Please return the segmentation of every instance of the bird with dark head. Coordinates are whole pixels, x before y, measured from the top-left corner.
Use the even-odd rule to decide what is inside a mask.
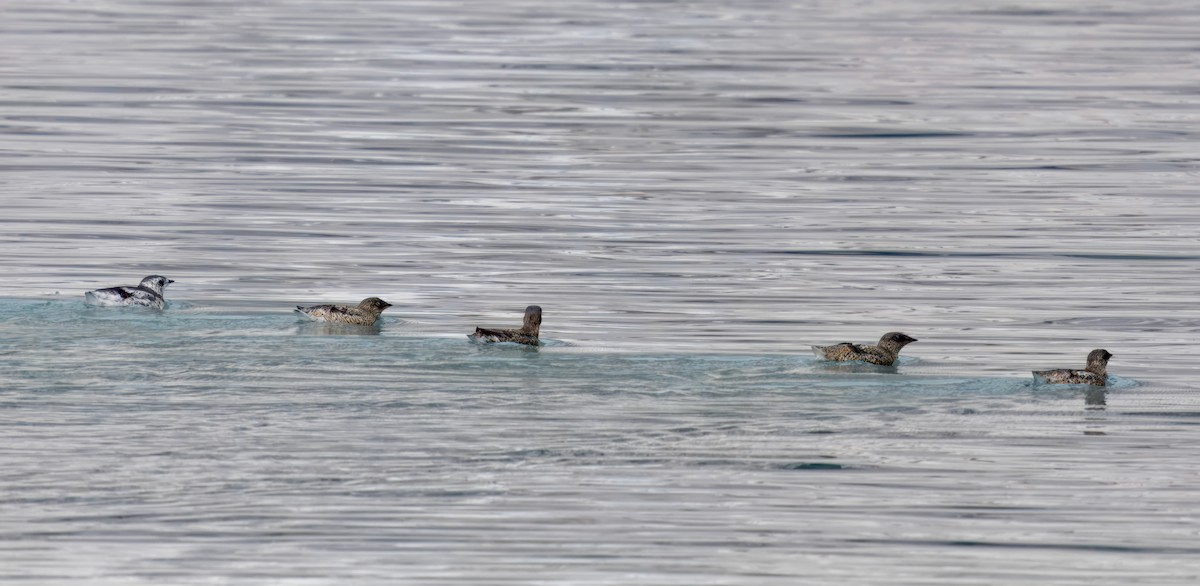
[[[517,329],[492,329],[477,327],[476,331],[468,336],[471,340],[481,343],[512,342],[527,345],[536,346],[540,344],[539,336],[542,319],[542,310],[540,306],[532,305],[526,308],[522,327]]]
[[[891,366],[897,360],[899,353],[904,346],[918,340],[901,332],[888,332],[881,337],[877,345],[861,345],[845,342],[829,346],[812,346],[813,352],[818,357],[826,360],[843,362],[848,361],[860,361],[883,366]]]
[[[333,305],[297,306],[295,311],[304,315],[313,320],[329,323],[370,326],[376,324],[384,310],[392,305],[377,297],[371,297],[363,300],[356,306],[352,307]]]
[[[1095,349],[1088,354],[1086,366],[1083,370],[1067,369],[1059,369],[1033,372],[1035,383],[1060,384],[1085,384],[1093,386],[1105,386],[1107,382],[1107,374],[1106,370],[1108,361],[1113,355],[1104,349]]]
[[[151,275],[142,279],[138,286],[118,286],[85,292],[85,303],[98,306],[140,306],[163,310],[166,305],[164,294],[165,287],[175,281],[159,275]]]

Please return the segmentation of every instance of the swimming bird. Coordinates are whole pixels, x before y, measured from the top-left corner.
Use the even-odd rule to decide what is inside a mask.
[[[175,281],[159,275],[151,275],[142,279],[138,286],[119,286],[94,290],[85,293],[85,302],[90,305],[105,306],[143,306],[161,310],[165,308],[164,288]]]
[[[316,321],[331,323],[369,326],[375,324],[384,310],[392,305],[375,296],[362,300],[356,307],[350,307],[330,304],[309,306],[297,306],[296,311]]]
[[[532,305],[526,308],[522,327],[518,329],[489,329],[477,327],[476,331],[468,336],[471,340],[482,343],[511,342],[535,346],[539,346],[539,333],[542,320],[542,310],[540,306]]]
[[[847,342],[829,346],[812,346],[814,353],[818,358],[834,361],[861,361],[884,366],[891,366],[896,360],[900,351],[904,346],[917,340],[905,334],[898,332],[890,332],[883,335],[876,346],[864,345],[859,345]]]
[[[1041,371],[1034,371],[1035,382],[1039,383],[1060,384],[1086,384],[1094,386],[1105,386],[1107,381],[1106,367],[1108,360],[1114,355],[1103,349],[1095,349],[1089,353],[1085,370],[1060,369]]]

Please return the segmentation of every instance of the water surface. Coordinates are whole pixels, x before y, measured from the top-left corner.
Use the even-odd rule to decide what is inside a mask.
[[[1197,580],[1196,361],[1200,202],[1193,196],[1197,167],[1196,8],[1191,3],[801,2],[412,2],[208,4],[128,0],[57,3],[11,0],[0,6],[0,271],[0,579],[18,584],[244,583],[899,584],[1193,583]],[[897,368],[833,367],[812,360],[808,345],[873,340],[892,329],[920,338]],[[370,295],[395,303],[378,331],[328,331],[295,320],[294,304],[355,302]],[[175,278],[165,313],[86,308],[84,290],[135,282],[151,272]],[[1097,346],[1112,351],[1112,389],[1032,388],[1029,370],[1077,366]],[[545,308],[544,348],[475,347],[464,338],[475,326],[514,326],[529,303]]]

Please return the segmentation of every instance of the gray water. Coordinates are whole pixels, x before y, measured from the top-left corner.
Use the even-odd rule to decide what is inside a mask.
[[[3,0],[0,16],[0,582],[19,584],[1194,584],[1200,577],[1200,405],[1195,392],[1200,274],[1200,126],[1200,6],[1187,2],[729,2],[184,2]],[[891,329],[918,337],[895,368],[820,363],[808,345],[872,341]],[[175,278],[166,312],[88,308],[84,290],[134,282],[152,272]],[[334,330],[296,320],[294,304],[353,303],[370,295],[393,302],[378,330]],[[543,348],[475,347],[465,337],[476,325],[514,326],[529,303],[544,307]],[[1109,389],[1032,386],[1030,369],[1082,366],[1087,351],[1112,351]]]

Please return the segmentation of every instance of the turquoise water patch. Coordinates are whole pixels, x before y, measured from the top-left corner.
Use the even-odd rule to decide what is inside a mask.
[[[75,301],[0,300],[0,320],[8,334],[2,346],[12,373],[24,373],[8,381],[16,387],[81,382],[81,388],[105,381],[117,385],[133,380],[166,379],[162,383],[186,389],[189,380],[230,384],[279,378],[284,383],[397,386],[435,378],[461,386],[538,384],[590,392],[696,393],[786,393],[817,396],[840,396],[847,402],[874,400],[929,400],[1030,394],[1031,381],[999,377],[969,377],[905,373],[923,364],[919,358],[903,357],[897,366],[885,367],[859,363],[832,363],[804,355],[730,355],[647,353],[598,350],[580,351],[579,346],[548,338],[541,348],[512,344],[480,345],[449,332],[423,335],[408,328],[406,320],[389,317],[376,326],[350,326],[315,323],[286,312],[227,313],[193,304],[164,311],[90,307]],[[1134,380],[1114,376],[1110,391],[1135,387]]]

